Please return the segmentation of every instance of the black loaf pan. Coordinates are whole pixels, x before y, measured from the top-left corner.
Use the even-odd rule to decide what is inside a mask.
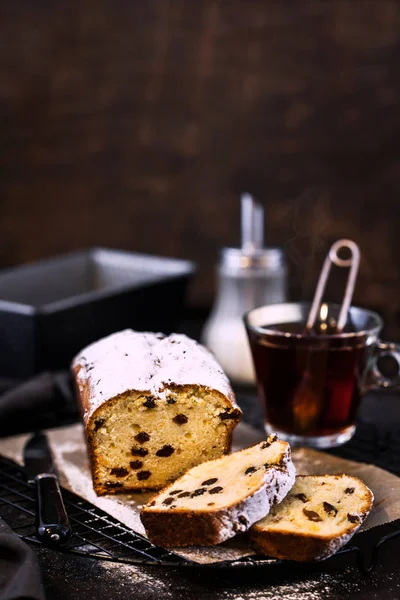
[[[0,272],[0,376],[26,378],[44,370],[55,370],[67,368],[73,356],[86,345],[106,335],[125,328],[171,333],[177,326],[186,295],[188,284],[195,271],[193,262],[126,252],[103,248],[94,248],[41,261]]]

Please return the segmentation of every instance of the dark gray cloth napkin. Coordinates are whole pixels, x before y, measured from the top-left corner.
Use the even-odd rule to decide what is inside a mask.
[[[35,555],[28,545],[18,538],[4,522],[0,519],[0,600],[44,600],[45,596],[40,573],[40,569]]]
[[[26,381],[22,381],[0,378],[0,437],[42,429],[70,423],[77,419],[78,415],[71,384],[69,372],[49,373],[45,372]]]
[[[0,436],[7,436],[65,424],[72,422],[77,419],[77,411],[72,390],[69,373],[43,373],[27,381],[20,382],[8,379],[0,378]],[[0,519],[0,600],[43,600],[44,596],[39,565],[33,550],[13,533],[9,527]]]

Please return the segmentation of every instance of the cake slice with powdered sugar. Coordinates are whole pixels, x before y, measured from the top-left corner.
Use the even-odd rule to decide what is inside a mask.
[[[282,503],[274,507],[268,515],[250,529],[250,535],[257,550],[271,557],[300,561],[320,560],[329,557],[350,540],[371,511],[374,499],[371,490],[358,478],[342,474],[341,475],[297,476],[295,485]]]
[[[289,444],[278,440],[276,436],[270,436],[267,440],[256,445],[224,457],[206,462],[189,470],[172,484],[165,488],[142,508],[141,519],[149,538],[153,543],[166,547],[201,545],[205,546],[218,544],[241,532],[247,531],[251,525],[268,514],[271,507],[282,500],[293,486],[295,478],[295,469],[292,463]]]

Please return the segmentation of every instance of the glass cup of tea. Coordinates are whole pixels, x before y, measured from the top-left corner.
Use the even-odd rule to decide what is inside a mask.
[[[355,431],[355,421],[362,396],[368,389],[400,387],[400,376],[389,379],[378,370],[378,358],[389,355],[395,358],[400,368],[400,345],[380,341],[379,337],[383,324],[381,317],[372,311],[350,307],[346,326],[341,333],[337,333],[336,324],[340,309],[339,304],[322,304],[314,328],[310,331],[305,330],[310,304],[300,303],[284,303],[255,308],[243,316],[250,344],[256,374],[258,393],[264,408],[266,433],[278,433],[280,438],[293,444],[321,448],[333,447],[344,443],[352,437]]]

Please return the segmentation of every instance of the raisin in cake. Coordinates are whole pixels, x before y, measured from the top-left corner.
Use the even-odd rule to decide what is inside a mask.
[[[213,356],[202,346],[185,336],[176,334],[168,336],[152,333],[139,333],[129,329],[103,339],[87,347],[74,359],[72,367],[75,376],[91,459],[94,488],[98,494],[155,489],[159,489],[193,466],[210,459],[216,458],[230,451],[232,433],[241,416],[228,380]]]
[[[204,463],[193,468],[171,485],[165,488],[142,509],[141,520],[151,541],[164,547],[218,544],[240,532],[244,532],[254,523],[267,514],[273,504],[282,500],[294,484],[295,469],[291,461],[289,444],[278,440],[275,436],[270,436],[267,441],[224,457]]]
[[[373,505],[373,493],[357,478],[345,475],[324,475],[322,476],[297,476],[295,485],[282,503],[274,507],[266,517],[254,525],[249,532],[256,549],[272,557],[300,561],[322,560],[333,554],[349,540],[367,517]]]

